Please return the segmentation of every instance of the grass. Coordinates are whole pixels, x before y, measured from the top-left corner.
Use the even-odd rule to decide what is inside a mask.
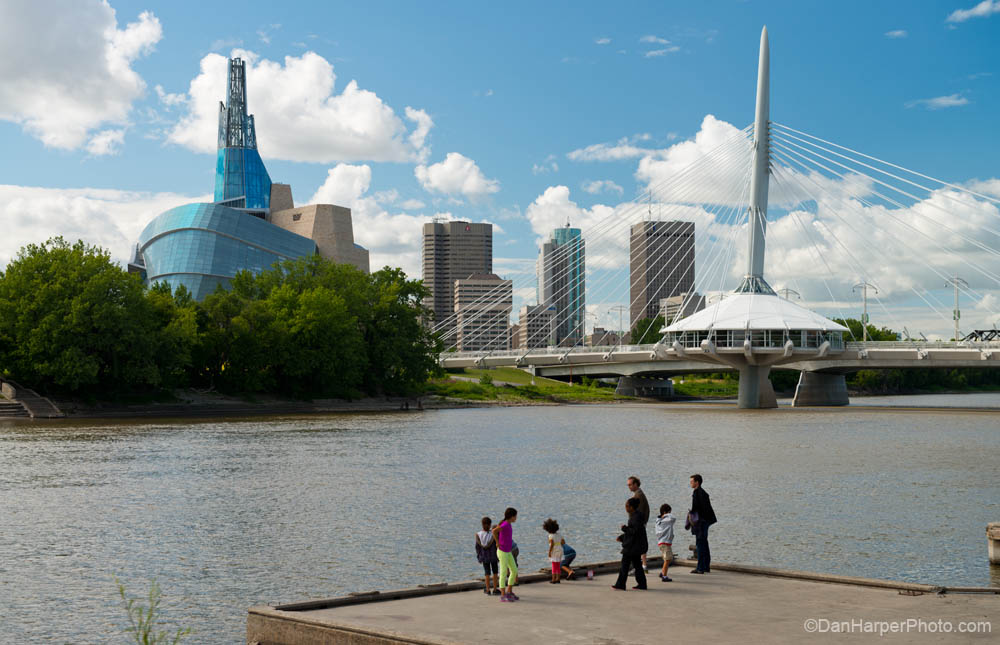
[[[737,379],[717,379],[685,377],[683,383],[675,376],[674,381],[674,391],[676,395],[689,396],[701,398],[732,398],[737,396],[739,384]]]
[[[470,368],[459,372],[461,376],[475,378],[475,382],[447,378],[432,380],[427,387],[427,394],[475,401],[520,402],[604,402],[634,400],[634,397],[615,396],[614,388],[591,385],[576,384],[572,385],[551,379],[536,377],[535,385],[531,385],[531,375],[515,368],[499,368],[487,370]],[[485,373],[491,376],[495,382],[517,383],[517,386],[503,386],[478,382]]]

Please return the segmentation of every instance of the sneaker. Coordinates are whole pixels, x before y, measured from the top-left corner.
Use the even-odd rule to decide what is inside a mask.
[[[700,570],[696,569],[692,569],[689,573],[696,574],[703,574],[704,572]]]
[[[500,597],[500,602],[511,602],[511,601],[506,594],[502,594]]]
[[[493,596],[501,596],[502,594],[502,592],[498,589],[494,589],[492,593]]]
[[[491,595],[491,591],[488,589],[484,589],[483,592],[487,595]]]
[[[672,579],[666,576],[661,575],[660,578],[662,582],[672,582]]]
[[[647,590],[647,587],[643,586],[637,586],[637,585],[632,587],[633,590]]]
[[[519,601],[520,599],[517,595],[512,592],[511,591],[508,595],[509,602],[510,601]]]
[[[621,591],[627,590],[623,587],[619,587],[615,585],[611,585],[611,588],[614,590],[623,590]]]

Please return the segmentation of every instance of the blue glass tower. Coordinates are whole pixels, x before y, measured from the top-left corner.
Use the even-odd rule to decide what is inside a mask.
[[[571,228],[568,221],[566,226],[554,230],[550,239],[543,244],[537,263],[538,290],[537,291],[538,303],[553,306],[556,312],[556,342],[560,344],[573,344],[583,337],[585,318],[585,244],[579,228]]]
[[[245,64],[239,57],[229,61],[227,84],[228,99],[225,104],[220,102],[216,175],[214,201],[230,207],[249,209],[256,216],[263,217],[265,212],[253,212],[254,208],[264,211],[269,208],[271,181],[257,149],[254,116],[247,114]]]

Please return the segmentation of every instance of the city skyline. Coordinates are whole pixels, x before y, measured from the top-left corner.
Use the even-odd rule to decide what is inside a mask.
[[[751,120],[755,40],[762,24],[769,24],[775,56],[773,114],[776,120],[923,172],[995,195],[1000,189],[995,151],[1000,137],[993,123],[998,97],[996,11],[973,11],[973,2],[802,7],[794,3],[733,3],[728,8],[639,6],[626,17],[598,4],[533,8],[539,29],[530,29],[490,8],[441,9],[425,16],[404,5],[387,6],[376,21],[357,7],[316,5],[295,11],[249,1],[242,21],[223,20],[221,8],[197,6],[204,20],[189,21],[194,4],[82,2],[55,10],[44,3],[10,3],[19,10],[7,17],[9,61],[31,50],[31,63],[5,68],[0,106],[0,135],[9,154],[1,161],[0,203],[10,227],[0,258],[4,265],[21,245],[61,234],[105,246],[124,265],[143,223],[172,206],[208,199],[201,191],[210,172],[219,89],[227,57],[238,52],[248,61],[249,101],[257,115],[260,149],[274,180],[299,186],[305,202],[326,202],[353,209],[357,242],[371,250],[371,268],[393,263],[415,278],[420,272],[420,226],[436,215],[495,225],[495,272],[506,277],[530,273],[542,239],[569,217],[583,232],[655,183]],[[947,288],[916,265],[891,267],[880,276],[880,294],[913,329],[948,332],[948,326],[900,286],[911,275],[945,301]],[[825,310],[861,308],[849,289],[858,276],[844,276],[829,296],[818,280],[805,280],[802,297]],[[964,275],[985,296],[979,301],[962,298],[963,320],[986,328],[996,320],[1000,292]],[[790,256],[804,244],[775,225],[768,244]],[[627,239],[587,251],[598,257],[627,258]],[[607,302],[587,300],[602,326],[617,327]],[[775,264],[767,269],[774,287],[783,287],[794,269]],[[77,43],[58,39],[59,25],[70,25],[82,35]],[[337,25],[336,33],[318,33],[313,24]],[[500,45],[514,37],[521,43],[516,52]],[[895,322],[878,313],[872,322],[893,326]],[[531,296],[515,292],[515,310]],[[877,257],[865,253],[858,261],[874,264]],[[37,99],[61,96],[59,105]]]

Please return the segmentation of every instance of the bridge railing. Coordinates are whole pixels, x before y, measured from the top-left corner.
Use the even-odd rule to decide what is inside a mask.
[[[893,349],[972,349],[991,348],[1000,349],[1000,341],[869,341],[867,342],[849,342],[845,344],[848,350]]]
[[[554,346],[526,349],[500,350],[489,352],[489,357],[519,357],[526,354],[535,356],[542,355],[556,355],[560,356],[569,353],[573,354],[586,353],[596,353],[605,354],[611,352],[615,353],[632,352],[646,352],[653,351],[656,346],[655,344],[643,344],[641,345],[618,345],[580,346],[571,348]],[[440,355],[441,359],[456,358],[474,358],[485,357],[487,353],[480,351],[461,351],[459,352],[447,352]]]

